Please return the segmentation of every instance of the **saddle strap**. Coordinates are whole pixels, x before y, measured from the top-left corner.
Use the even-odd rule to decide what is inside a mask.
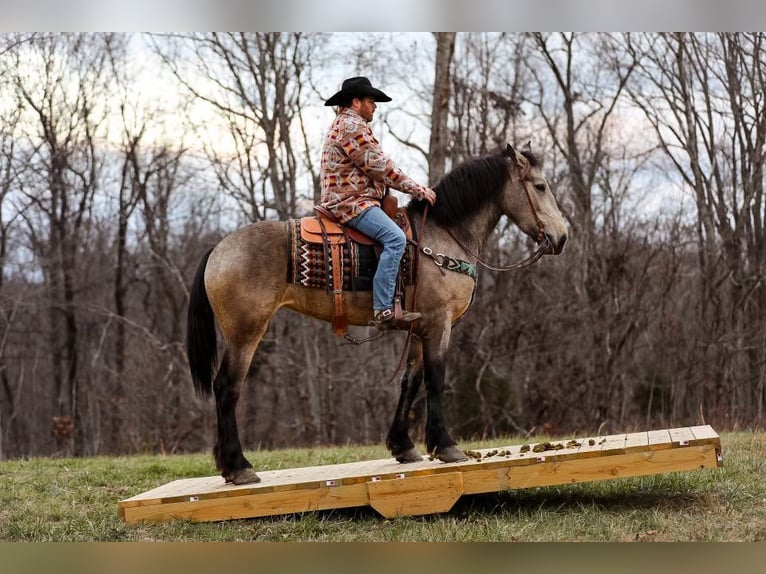
[[[343,262],[342,245],[337,242],[330,242],[323,218],[319,217],[317,219],[321,229],[327,262],[331,265],[332,269],[331,286],[330,286],[334,302],[334,306],[332,322],[334,331],[337,336],[342,336],[347,332],[348,326],[348,319],[346,314],[345,303],[343,297]]]
[[[333,326],[336,336],[342,336],[347,332],[348,326],[348,322],[342,288],[343,284],[342,253],[342,246],[338,244],[333,244],[329,247],[332,260],[332,284],[334,303]]]
[[[402,318],[402,308],[401,299],[403,296],[403,291],[398,291],[394,301],[394,320],[396,323],[400,323]]]

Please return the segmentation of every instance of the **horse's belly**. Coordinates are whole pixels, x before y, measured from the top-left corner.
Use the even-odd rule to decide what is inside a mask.
[[[331,321],[334,313],[334,296],[327,293],[325,289],[309,288],[296,285],[288,285],[283,300],[283,307],[325,321]],[[371,292],[353,292],[349,291],[343,293],[343,299],[349,323],[353,325],[366,325],[372,318],[373,313]]]

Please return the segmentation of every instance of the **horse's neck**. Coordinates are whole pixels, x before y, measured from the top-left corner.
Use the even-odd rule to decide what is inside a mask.
[[[483,250],[490,236],[497,225],[501,216],[501,212],[497,205],[490,202],[484,206],[478,211],[470,216],[465,218],[459,225],[453,226],[452,230],[455,235],[463,244],[471,249],[476,254],[480,254]]]

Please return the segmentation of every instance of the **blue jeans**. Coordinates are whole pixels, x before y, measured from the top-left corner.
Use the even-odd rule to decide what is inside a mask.
[[[401,260],[406,247],[406,236],[399,226],[378,206],[369,208],[359,215],[347,222],[347,225],[378,241],[382,245],[383,250],[379,258],[377,269],[373,281],[373,304],[374,312],[392,308],[395,292],[396,280]]]

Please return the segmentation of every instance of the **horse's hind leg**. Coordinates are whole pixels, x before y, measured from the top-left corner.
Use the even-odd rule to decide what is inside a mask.
[[[401,380],[401,390],[396,412],[387,437],[386,445],[397,461],[404,463],[420,461],[422,457],[415,448],[409,436],[410,412],[414,399],[421,386],[423,374],[422,343],[418,337],[412,337],[405,371]]]
[[[239,437],[236,416],[236,410],[241,388],[257,345],[257,342],[240,346],[227,344],[219,371],[213,384],[216,405],[217,423],[217,441],[213,451],[217,467],[226,481],[238,484],[256,483],[260,481],[251,464],[244,456]]]

